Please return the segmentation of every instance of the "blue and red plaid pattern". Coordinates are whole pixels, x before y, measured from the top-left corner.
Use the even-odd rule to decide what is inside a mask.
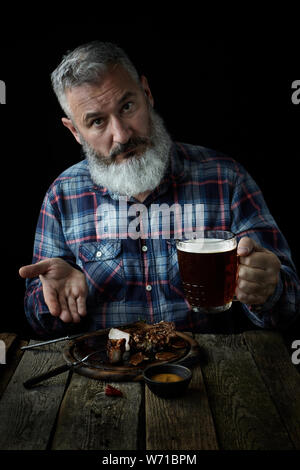
[[[175,321],[178,329],[195,329],[206,332],[206,316],[191,313],[184,298],[179,274],[175,242],[180,228],[174,221],[177,207],[203,207],[202,229],[229,230],[235,233],[238,239],[247,235],[276,254],[281,261],[281,278],[275,292],[259,312],[249,306],[243,305],[244,310],[252,322],[262,327],[271,327],[288,324],[299,313],[300,297],[299,283],[288,245],[267,207],[259,188],[240,163],[224,155],[202,147],[178,143],[172,145],[169,169],[159,187],[153,191],[143,204],[149,210],[140,219],[136,239],[126,233],[126,228],[137,216],[129,211],[138,202],[134,199],[117,198],[105,188],[95,186],[91,179],[86,160],[81,161],[65,171],[57,178],[46,193],[37,225],[34,247],[33,263],[49,257],[61,257],[82,270],[86,277],[89,289],[87,304],[88,314],[82,325],[88,331],[120,325],[143,319],[150,323],[162,321]],[[25,310],[28,320],[38,335],[61,333],[70,327],[59,319],[51,316],[45,303],[39,278],[26,280]],[[176,207],[170,212],[170,226],[166,234],[162,218],[153,218],[153,210],[163,204]],[[195,210],[190,215],[194,228],[197,223]],[[106,207],[110,207],[111,213],[104,212]]]

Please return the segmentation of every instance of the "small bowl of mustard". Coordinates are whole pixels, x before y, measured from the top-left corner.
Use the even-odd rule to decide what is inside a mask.
[[[163,364],[161,365],[153,365],[146,368],[143,373],[144,380],[149,389],[158,396],[164,398],[169,398],[181,396],[186,392],[192,377],[192,371],[186,367],[178,364]]]

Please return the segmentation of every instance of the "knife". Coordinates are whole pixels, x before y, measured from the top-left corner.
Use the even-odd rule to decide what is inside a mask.
[[[21,347],[20,349],[22,350],[26,350],[35,348],[41,346],[53,343],[62,341],[71,340],[84,335],[84,333],[80,333],[75,335],[67,336],[46,341],[29,345]]]

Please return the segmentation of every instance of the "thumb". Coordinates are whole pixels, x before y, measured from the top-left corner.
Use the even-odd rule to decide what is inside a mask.
[[[46,259],[41,261],[34,264],[24,266],[19,269],[19,275],[23,278],[33,278],[38,276],[47,272],[50,266],[50,259]]]
[[[254,240],[248,237],[244,237],[242,238],[241,238],[238,244],[237,253],[240,256],[248,256],[251,252],[256,251],[263,251],[263,247],[262,247]]]

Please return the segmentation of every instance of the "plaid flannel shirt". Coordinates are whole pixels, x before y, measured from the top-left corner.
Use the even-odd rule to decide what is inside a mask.
[[[299,282],[288,245],[268,209],[258,186],[241,165],[227,156],[199,146],[177,143],[172,144],[169,168],[163,181],[144,201],[143,206],[148,209],[137,226],[137,201],[133,198],[118,198],[103,187],[98,187],[92,182],[86,160],[81,161],[65,171],[56,179],[47,192],[41,210],[37,226],[34,246],[33,263],[51,257],[62,257],[85,274],[89,290],[87,301],[87,315],[78,328],[90,331],[129,323],[143,319],[150,323],[166,320],[175,322],[178,329],[208,331],[209,315],[191,312],[184,297],[179,273],[175,242],[180,228],[174,216],[175,210],[170,212],[170,227],[166,227],[163,220],[156,218],[156,224],[146,223],[153,207],[159,208],[163,204],[192,208],[190,215],[193,227],[197,225],[197,208],[202,207],[203,229],[230,230],[236,234],[238,240],[244,236],[250,237],[269,250],[273,251],[281,261],[281,276],[273,296],[258,310],[248,305],[242,305],[245,313],[255,325],[266,328],[286,326],[299,314],[300,296]],[[66,324],[50,314],[44,299],[40,278],[26,280],[25,310],[29,323],[38,335],[52,335],[70,331],[74,325]],[[126,233],[130,223],[135,223],[136,239]]]

